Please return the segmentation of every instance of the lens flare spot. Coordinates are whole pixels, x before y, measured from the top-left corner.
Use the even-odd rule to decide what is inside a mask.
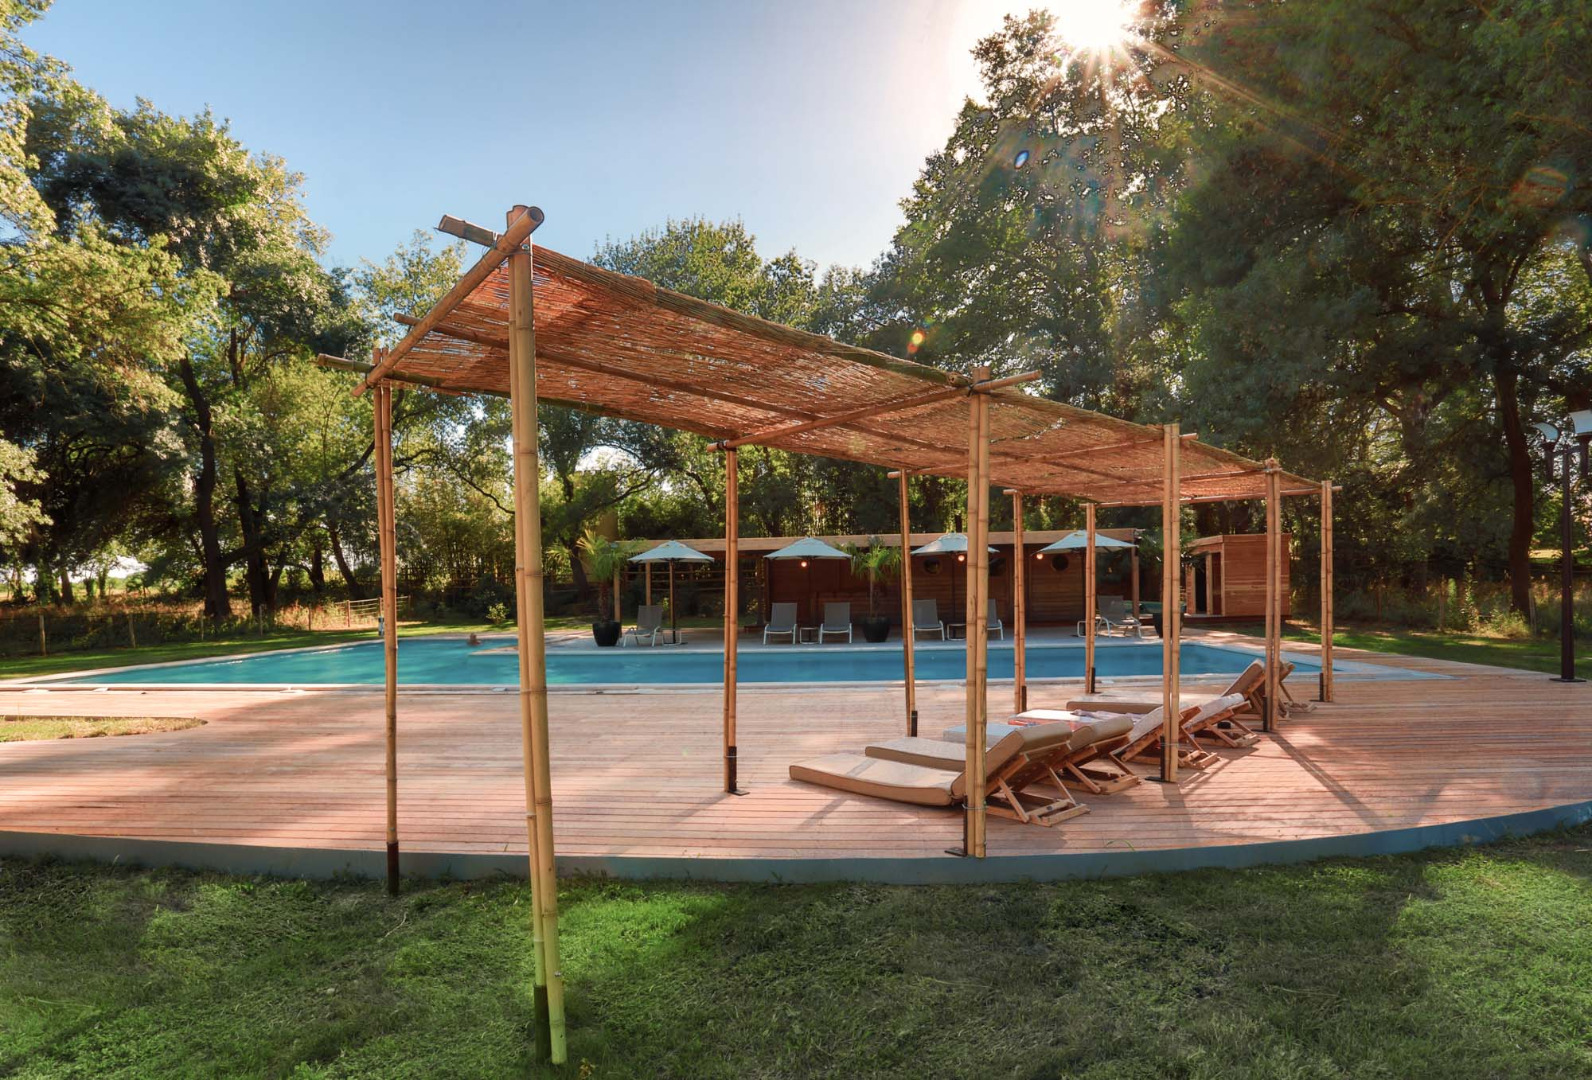
[[[1014,158],[1014,167],[1020,169],[1026,165],[1030,156],[1028,149],[1023,149],[1018,151]]]

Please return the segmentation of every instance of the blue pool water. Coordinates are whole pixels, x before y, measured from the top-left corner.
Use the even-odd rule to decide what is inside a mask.
[[[334,648],[261,655],[172,666],[117,670],[69,681],[96,684],[271,684],[275,685],[380,684],[384,678],[381,644],[373,642]],[[719,684],[723,677],[723,654],[662,648],[550,649],[547,658],[549,683],[558,685]],[[784,648],[743,650],[738,658],[741,683],[796,683],[898,681],[903,677],[901,651],[798,645]],[[403,685],[517,686],[517,657],[512,653],[470,648],[463,640],[406,640],[399,645],[399,680]],[[1097,674],[1105,677],[1161,674],[1161,643],[1148,642],[1105,645],[1097,650]],[[1180,649],[1183,676],[1237,674],[1257,655],[1231,648],[1185,643]],[[1076,645],[1030,645],[1027,650],[1029,678],[1083,678],[1084,650]],[[963,648],[920,648],[916,654],[917,677],[923,680],[960,680],[966,671]],[[992,643],[989,656],[990,678],[1011,678],[1013,669],[1012,647]],[[1301,660],[1300,674],[1313,674],[1318,668]]]

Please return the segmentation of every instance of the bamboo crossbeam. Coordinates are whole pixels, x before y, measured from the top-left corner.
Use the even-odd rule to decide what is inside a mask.
[[[500,234],[487,228],[453,216],[444,214],[435,228],[439,231],[487,247],[496,246]]]
[[[464,396],[463,392],[447,388],[442,380],[419,375],[403,373],[385,375],[382,381],[416,386],[451,396]],[[366,375],[375,370],[374,364],[319,353],[314,360],[317,365],[324,368]],[[490,396],[508,397],[504,394],[493,394]]]
[[[906,726],[906,735],[916,737],[918,716],[915,697],[915,633],[913,629],[913,598],[909,487],[909,477],[905,469],[889,474],[898,481],[899,522],[901,537],[902,623]]]
[[[508,225],[497,241],[427,314],[416,323],[400,342],[385,354],[382,361],[353,391],[354,396],[360,396],[397,365],[430,330],[444,319],[503,263],[504,259],[518,250],[544,220],[543,212],[534,207],[524,207]]]
[[[1242,502],[1264,500],[1267,496],[1265,492],[1255,494],[1236,494],[1193,496],[1184,496],[1179,499],[1183,506],[1228,502]],[[1096,503],[1100,508],[1137,508],[1156,504],[1146,500],[1109,500]],[[1321,489],[1317,486],[1280,489],[1279,495],[1285,497],[1312,496],[1319,495]],[[1344,490],[1340,485],[1332,487],[1335,492]]]
[[[549,752],[541,523],[539,503],[540,465],[538,460],[536,370],[531,252],[517,247],[509,257],[510,327],[509,367],[513,437],[517,608],[521,727],[526,792],[528,845],[531,862],[533,945],[536,963],[535,1014],[539,1034],[545,1035],[547,1057],[556,1065],[567,1060],[562,980],[558,944],[557,899]],[[516,206],[509,221],[523,223],[529,211]]]
[[[834,415],[768,429],[732,439],[723,440],[710,444],[710,449],[727,451],[744,445],[761,443],[805,432],[843,425],[856,421],[908,410],[967,394],[969,391],[959,388],[951,388],[930,393],[914,395],[863,407]]]
[[[925,394],[914,394],[836,414],[713,443],[709,449],[726,450],[810,431],[845,425],[852,422],[922,407],[968,393],[986,392],[1007,386],[1034,381],[1040,378],[1040,372],[1034,371],[978,383],[966,388],[953,388]]]
[[[724,740],[724,783],[726,792],[733,795],[744,794],[737,785],[737,722],[739,551],[738,451],[731,447],[725,453],[726,482],[725,497],[725,533],[724,660],[723,736]]]

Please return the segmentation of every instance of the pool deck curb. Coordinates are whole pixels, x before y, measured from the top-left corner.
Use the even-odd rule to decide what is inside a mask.
[[[1394,855],[1434,848],[1474,846],[1592,822],[1592,799],[1510,814],[1397,829],[1285,841],[1193,847],[990,857],[980,860],[953,857],[867,858],[717,858],[560,855],[557,866],[562,876],[592,876],[636,880],[691,880],[733,883],[800,884],[847,881],[902,885],[1050,882],[1215,868],[1235,869],[1306,862],[1324,858]],[[157,841],[58,833],[0,831],[0,857],[47,857],[134,866],[157,866],[310,879],[348,877],[379,879],[386,875],[385,851]],[[432,879],[525,878],[526,855],[405,851],[401,860],[405,876]]]

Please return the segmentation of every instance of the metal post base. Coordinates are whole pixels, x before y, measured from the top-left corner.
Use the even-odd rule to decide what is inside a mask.
[[[1588,680],[1578,677],[1572,677],[1566,678],[1562,677],[1551,677],[1549,681],[1561,683],[1582,683]]]

